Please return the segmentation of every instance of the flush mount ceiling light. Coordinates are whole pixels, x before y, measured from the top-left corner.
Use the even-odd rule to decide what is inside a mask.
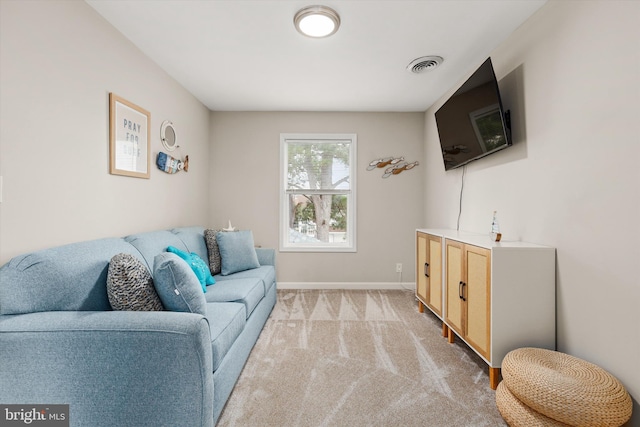
[[[434,69],[440,65],[443,61],[443,58],[439,56],[423,56],[412,61],[406,68],[409,71],[417,74],[426,72]]]
[[[298,11],[294,17],[294,24],[297,30],[302,34],[309,37],[318,38],[327,37],[335,33],[338,29],[340,25],[340,17],[336,11],[328,7],[319,5],[305,7]]]

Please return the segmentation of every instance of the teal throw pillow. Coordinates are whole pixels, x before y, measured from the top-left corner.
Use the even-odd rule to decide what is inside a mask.
[[[178,312],[188,312],[206,315],[206,300],[199,281],[194,272],[186,262],[174,253],[165,252],[157,255],[154,260],[153,275],[153,283],[163,305],[166,310]]]
[[[168,246],[167,251],[175,254],[187,262],[197,277],[202,287],[202,291],[206,293],[206,286],[214,284],[215,280],[212,275],[206,263],[195,253],[188,253],[172,246]]]
[[[216,236],[221,258],[221,275],[227,275],[242,271],[260,267],[255,249],[252,231],[248,230],[246,231],[223,232],[218,232]]]

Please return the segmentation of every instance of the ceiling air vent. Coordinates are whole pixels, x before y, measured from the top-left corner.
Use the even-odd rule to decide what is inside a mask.
[[[412,72],[417,74],[426,72],[434,69],[440,65],[443,61],[443,58],[439,56],[424,56],[414,60],[406,67],[408,71]]]

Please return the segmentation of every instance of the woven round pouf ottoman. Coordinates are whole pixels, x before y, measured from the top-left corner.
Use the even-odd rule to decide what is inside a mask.
[[[501,414],[509,426],[516,427],[566,427],[568,425],[555,420],[533,410],[519,400],[513,395],[502,380],[499,384],[496,390],[496,404]]]
[[[615,377],[596,365],[563,353],[539,348],[521,348],[507,353],[502,363],[503,382],[498,386],[501,390],[496,392],[496,403],[503,417],[512,427],[527,426],[565,425],[578,427],[603,426],[621,426],[630,419],[632,411],[632,400],[624,387]]]

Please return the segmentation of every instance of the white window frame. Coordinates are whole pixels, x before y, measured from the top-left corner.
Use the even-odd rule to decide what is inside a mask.
[[[357,218],[356,212],[357,200],[356,195],[357,155],[357,134],[347,134],[281,133],[280,138],[280,203],[279,250],[283,252],[357,252],[356,240]],[[287,190],[288,172],[288,152],[287,148],[289,143],[311,142],[321,142],[324,141],[348,141],[350,149],[349,180],[350,188],[347,192],[348,196],[347,215],[347,230],[345,242],[289,242],[289,199]],[[323,191],[322,194],[328,194],[334,191]],[[338,195],[344,192],[337,192]]]

